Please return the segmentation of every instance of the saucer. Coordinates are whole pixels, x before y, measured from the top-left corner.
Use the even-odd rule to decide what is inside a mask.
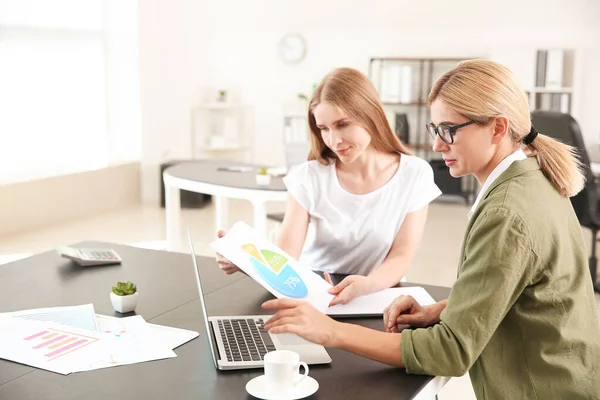
[[[246,389],[249,394],[257,398],[267,400],[292,400],[301,399],[310,396],[318,390],[319,386],[318,382],[310,376],[306,376],[302,381],[297,384],[294,389],[287,393],[281,394],[271,393],[267,385],[267,380],[264,374],[249,381],[246,385]]]

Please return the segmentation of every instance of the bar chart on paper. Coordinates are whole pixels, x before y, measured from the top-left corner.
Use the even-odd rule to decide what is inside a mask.
[[[38,351],[38,356],[42,354],[46,361],[50,361],[62,356],[78,350],[98,340],[98,339],[90,336],[86,336],[56,329],[48,328],[47,330],[43,330],[23,338],[24,341],[31,343],[32,349]]]
[[[76,306],[69,309],[50,309],[24,310],[17,313],[0,313],[0,358],[66,375],[71,373],[177,357],[172,349],[196,337],[199,333],[154,325],[152,329],[140,315],[122,318],[117,318],[93,314],[93,308],[85,306]],[[89,319],[86,314],[92,310],[93,323],[88,323]],[[74,311],[81,311],[81,318],[75,316]],[[89,329],[97,326],[98,331]],[[66,325],[71,322],[74,326]],[[160,334],[153,334],[158,330]]]
[[[0,358],[63,374],[65,375],[78,370],[90,360],[99,359],[106,351],[105,344],[106,338],[103,333],[68,326],[55,322],[39,321],[0,315],[0,329],[2,340],[0,340]]]

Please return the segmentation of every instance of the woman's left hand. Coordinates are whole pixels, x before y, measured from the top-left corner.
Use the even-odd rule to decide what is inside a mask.
[[[340,323],[320,312],[307,302],[288,298],[282,298],[280,299],[270,300],[262,304],[262,307],[266,309],[275,309],[279,310],[266,322],[265,329],[270,332],[275,334],[284,333],[293,333],[311,342],[325,346],[332,346],[337,328]]]
[[[345,304],[358,297],[371,293],[373,290],[373,283],[372,279],[366,276],[354,275],[346,277],[338,284],[329,289],[329,293],[337,296],[331,300],[330,307],[339,304]],[[324,274],[326,280],[333,285],[330,275],[326,271]]]

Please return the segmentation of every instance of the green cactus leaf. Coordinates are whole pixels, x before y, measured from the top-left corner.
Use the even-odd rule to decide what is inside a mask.
[[[136,293],[137,289],[136,285],[133,282],[130,281],[126,282],[117,282],[117,286],[112,288],[112,292],[116,294],[116,295],[123,296],[132,295]]]

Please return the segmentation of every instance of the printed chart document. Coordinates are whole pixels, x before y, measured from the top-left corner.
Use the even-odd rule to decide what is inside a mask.
[[[142,322],[148,327],[151,335],[162,347],[167,347],[170,349],[174,349],[199,336],[198,332],[166,326],[146,323],[141,316],[137,316],[121,318],[96,314],[97,323],[100,331],[107,333],[112,333],[119,336],[132,334],[144,329]]]
[[[225,236],[210,244],[213,249],[231,261],[257,282],[278,298],[286,297],[303,300],[311,303],[314,307],[323,312],[327,309],[334,296],[327,292],[332,286],[309,268],[301,264],[271,242],[264,236],[243,222],[237,222]]]
[[[117,318],[98,315],[97,320],[99,331],[104,335],[105,347],[104,351],[95,358],[89,358],[78,368],[71,372],[91,370],[137,363],[169,358],[173,358],[177,356],[167,344],[161,342],[159,337],[154,335],[150,327],[141,315],[121,318]]]
[[[71,327],[54,322],[45,322],[0,316],[0,329],[2,336],[0,343],[0,358],[16,362],[65,375],[80,369],[90,360],[100,359],[107,352],[105,339],[107,335],[86,329]]]
[[[0,343],[0,358],[62,374],[84,371],[177,357],[173,349],[197,337],[198,332],[146,323],[141,315],[121,318],[94,314],[93,304],[77,306],[46,308],[20,311],[0,314],[0,330],[2,339]],[[93,318],[93,322],[88,318],[91,311]]]
[[[385,308],[392,303],[394,299],[402,295],[411,296],[422,306],[435,304],[436,302],[423,287],[395,287],[386,289],[363,296],[357,298],[346,304],[341,304],[329,307],[326,311],[326,315],[335,316],[375,316],[382,315]]]
[[[58,307],[42,308],[5,313],[0,314],[1,315],[9,316],[29,320],[55,322],[72,327],[94,331],[97,331],[96,319],[93,304],[83,304],[85,305]]]

